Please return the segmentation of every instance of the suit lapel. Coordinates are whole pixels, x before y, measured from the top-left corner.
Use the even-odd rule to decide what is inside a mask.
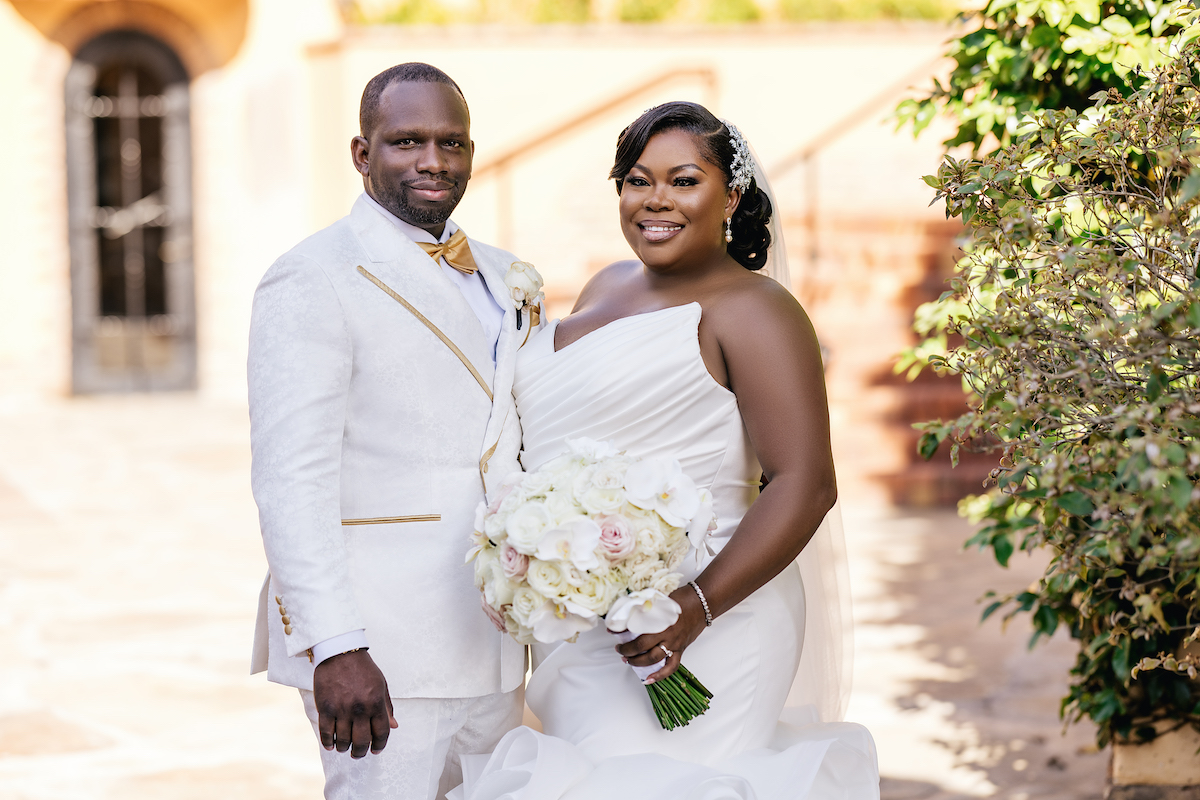
[[[517,331],[516,324],[518,312],[514,307],[509,291],[504,282],[504,276],[509,264],[500,262],[489,248],[477,247],[472,240],[472,252],[489,289],[504,313],[501,331],[496,349],[496,368],[493,383],[494,398],[491,416],[486,429],[480,461],[481,476],[488,487],[488,462],[497,446],[509,414],[515,414],[512,395],[516,356],[526,330]]]
[[[492,254],[488,253],[482,258],[476,256],[477,263],[489,290],[504,313],[500,335],[496,347],[496,376],[493,388],[497,395],[510,393],[513,379],[513,371],[515,367],[515,355],[520,343],[516,329],[518,311],[514,307],[508,288],[504,282],[504,273]],[[484,252],[482,247],[474,247],[472,252],[480,254]]]
[[[440,331],[458,353],[489,386],[493,383],[495,370],[492,363],[490,347],[477,316],[461,292],[430,257],[361,196],[351,211],[352,226],[371,262],[362,266],[387,288],[379,287],[383,291],[391,290],[418,311],[424,323]],[[408,313],[398,304],[397,313]]]

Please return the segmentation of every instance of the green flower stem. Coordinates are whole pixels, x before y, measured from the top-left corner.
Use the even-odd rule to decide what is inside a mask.
[[[681,665],[672,675],[646,687],[657,718],[664,729],[668,730],[687,725],[690,721],[706,712],[713,695],[692,673]]]

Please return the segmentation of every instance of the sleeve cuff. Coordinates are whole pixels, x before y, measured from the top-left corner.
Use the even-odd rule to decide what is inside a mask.
[[[314,668],[324,661],[334,656],[357,649],[364,649],[369,646],[365,634],[365,629],[358,629],[332,637],[315,644],[311,648]]]

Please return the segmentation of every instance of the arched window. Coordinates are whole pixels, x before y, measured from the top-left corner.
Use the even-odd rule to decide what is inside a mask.
[[[80,49],[66,79],[66,116],[73,331],[73,388],[76,393],[193,389],[196,369],[194,287],[192,260],[191,165],[188,76],[179,59],[165,44],[137,31],[113,31],[97,37]]]

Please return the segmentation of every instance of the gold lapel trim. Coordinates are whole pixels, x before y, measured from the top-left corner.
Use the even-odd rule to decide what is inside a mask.
[[[493,393],[482,376],[461,350],[448,337],[417,309],[392,289],[360,265],[356,269],[379,288],[399,303],[411,313],[442,341],[459,359],[469,371],[483,389],[490,401],[494,400]]]
[[[421,515],[415,515],[388,517],[345,519],[341,520],[342,526],[348,526],[416,522],[433,522],[441,520],[441,514],[423,514]]]
[[[488,465],[497,448],[500,440],[498,439],[485,453],[480,460],[480,467],[481,477],[488,472]]]

